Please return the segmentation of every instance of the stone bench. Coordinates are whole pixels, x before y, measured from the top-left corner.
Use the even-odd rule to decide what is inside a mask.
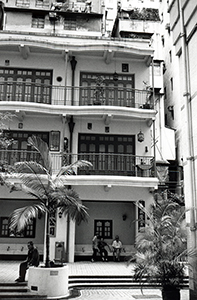
[[[92,249],[92,245],[90,244],[76,244],[75,247],[75,256],[92,256],[93,251]],[[121,256],[126,257],[133,256],[135,253],[136,252],[134,246],[132,245],[123,245],[122,251],[121,252]],[[113,249],[111,245],[109,245],[111,250],[110,252],[108,249],[108,247],[106,247],[107,252],[108,250],[108,255],[111,256],[113,256]]]
[[[27,245],[28,244],[12,244],[9,243],[5,244],[0,244],[0,255],[27,255],[28,250]],[[43,244],[36,244],[35,247],[37,248],[40,255],[43,255]]]

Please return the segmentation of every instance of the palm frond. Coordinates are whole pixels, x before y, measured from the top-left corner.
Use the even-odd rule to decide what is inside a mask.
[[[18,162],[14,164],[14,171],[18,173],[33,174],[44,174],[49,175],[49,173],[47,169],[39,163],[38,163],[35,161],[24,161],[22,162]]]
[[[43,213],[47,212],[47,208],[42,204],[33,204],[35,205],[27,206],[23,207],[15,210],[10,216],[9,220],[9,224],[10,230],[15,230],[18,232],[19,232],[24,229],[26,225],[28,225],[32,218],[36,218],[37,217],[39,212]]]
[[[52,163],[50,154],[49,149],[47,143],[43,141],[40,137],[36,136],[32,135],[34,136],[28,138],[28,143],[35,149],[39,152],[43,160],[43,165],[48,171],[51,175],[52,169]]]
[[[83,160],[79,160],[67,166],[64,166],[62,167],[57,175],[57,177],[61,176],[62,175],[71,175],[75,174],[75,169],[78,168],[87,167],[89,168],[93,166],[89,161]]]
[[[25,192],[29,194],[36,195],[37,198],[41,199],[50,192],[51,189],[53,189],[53,181],[49,173],[48,174],[48,170],[41,165],[35,162],[20,162],[15,164],[15,169],[18,174],[18,179],[22,182],[21,189]],[[12,187],[12,191],[17,189],[17,186],[16,188]],[[28,170],[28,172],[25,171]]]
[[[74,205],[73,203],[69,205],[64,206],[66,207],[61,206],[62,212],[63,213],[68,214],[71,219],[77,222],[76,223],[78,226],[82,221],[86,221],[88,220],[88,216],[87,209],[83,204],[79,202],[80,203],[78,203]],[[71,197],[67,197],[70,201],[71,201]]]

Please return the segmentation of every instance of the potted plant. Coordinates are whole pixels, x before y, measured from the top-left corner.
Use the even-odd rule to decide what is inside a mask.
[[[57,286],[53,284],[55,279],[54,275],[52,278],[52,282],[46,278],[46,272],[50,274],[50,270],[45,270],[50,267],[49,245],[50,241],[49,232],[49,223],[50,215],[54,213],[57,210],[61,210],[61,213],[67,215],[78,223],[87,219],[87,213],[86,208],[82,203],[77,193],[72,189],[67,189],[66,175],[73,174],[75,169],[78,167],[89,167],[93,165],[91,163],[83,160],[77,161],[68,166],[63,166],[55,177],[52,173],[52,167],[51,158],[48,146],[43,140],[36,136],[28,137],[28,143],[39,152],[41,159],[41,164],[34,161],[17,162],[14,166],[14,173],[10,176],[17,176],[21,184],[11,184],[5,178],[5,182],[10,186],[11,185],[11,191],[20,190],[36,198],[40,203],[16,209],[10,216],[10,230],[13,232],[19,232],[34,218],[41,214],[45,214],[45,246],[46,252],[44,256],[45,258],[45,269],[42,268],[45,275],[41,275],[41,268],[34,268],[34,270],[39,269],[39,274],[35,275],[36,283],[33,283],[29,277],[32,286],[37,287],[36,292],[37,290],[40,294],[41,288],[45,294],[52,286],[51,293],[53,293],[46,296],[65,296],[61,294],[64,294],[68,292],[68,288],[61,290],[61,287],[57,283]],[[63,280],[63,285],[66,286],[65,281],[65,274],[62,274]],[[60,278],[56,282],[61,283]],[[63,273],[62,269],[59,273]],[[48,283],[48,287],[44,286]],[[44,284],[42,280],[46,281]],[[39,283],[40,287],[37,286]]]
[[[151,208],[150,213],[139,203],[136,205],[146,214],[148,222],[143,229],[138,234],[136,238],[136,261],[134,271],[134,278],[143,285],[144,281],[154,284],[159,284],[162,288],[162,294],[163,300],[180,300],[180,289],[183,284],[183,282],[185,275],[185,262],[183,262],[188,254],[192,255],[196,252],[192,250],[188,252],[186,242],[186,232],[183,226],[185,212],[182,205],[179,203],[174,201],[175,197],[166,198],[166,192],[158,196],[160,197],[155,197],[155,201]]]
[[[94,92],[95,99],[93,103],[95,104],[93,105],[101,105],[103,103],[104,87],[104,78],[101,76],[97,76],[96,81],[96,86]]]

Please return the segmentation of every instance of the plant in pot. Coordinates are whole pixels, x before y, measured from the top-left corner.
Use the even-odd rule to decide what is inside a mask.
[[[184,207],[179,203],[174,201],[174,197],[166,198],[166,192],[156,197],[149,213],[140,203],[135,204],[147,215],[148,224],[137,234],[136,241],[136,248],[137,252],[135,257],[136,261],[134,269],[134,278],[143,285],[145,281],[151,283],[154,285],[158,285],[162,287],[162,294],[163,300],[180,300],[180,289],[183,285],[185,274],[185,259],[187,255],[195,255],[196,251],[194,250],[188,251],[186,243],[186,232],[183,225],[185,213]]]
[[[101,76],[97,76],[96,80],[96,84],[94,92],[95,100],[93,102],[94,105],[101,105],[103,103],[104,89],[104,78]]]
[[[72,189],[68,189],[67,186],[66,175],[70,175],[73,174],[75,169],[79,167],[91,167],[92,165],[90,162],[82,160],[77,161],[70,165],[66,166],[62,166],[57,175],[52,175],[52,161],[48,146],[43,140],[36,136],[28,137],[28,143],[40,154],[41,160],[41,164],[34,161],[17,162],[14,166],[14,172],[9,176],[14,176],[20,179],[20,185],[16,184],[10,184],[10,181],[5,176],[4,181],[11,189],[10,191],[14,191],[19,190],[24,192],[27,194],[32,196],[38,200],[38,204],[36,204],[16,209],[10,216],[10,230],[13,232],[21,232],[25,227],[33,218],[37,218],[41,214],[45,214],[45,246],[46,252],[44,256],[45,258],[45,267],[47,268],[51,267],[49,251],[50,247],[49,224],[50,217],[57,210],[61,210],[61,214],[66,214],[78,224],[82,221],[87,220],[87,212],[86,208],[82,203],[77,193]]]

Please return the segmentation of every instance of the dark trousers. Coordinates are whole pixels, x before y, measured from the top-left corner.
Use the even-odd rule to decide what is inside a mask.
[[[28,269],[27,264],[27,262],[25,261],[21,263],[19,267],[19,275],[22,280],[25,280],[26,270]]]
[[[97,256],[98,250],[99,249],[94,248],[93,249],[93,253],[92,257],[95,261]]]
[[[108,253],[106,249],[100,249],[101,258],[102,257],[104,257],[106,260],[108,257]]]

